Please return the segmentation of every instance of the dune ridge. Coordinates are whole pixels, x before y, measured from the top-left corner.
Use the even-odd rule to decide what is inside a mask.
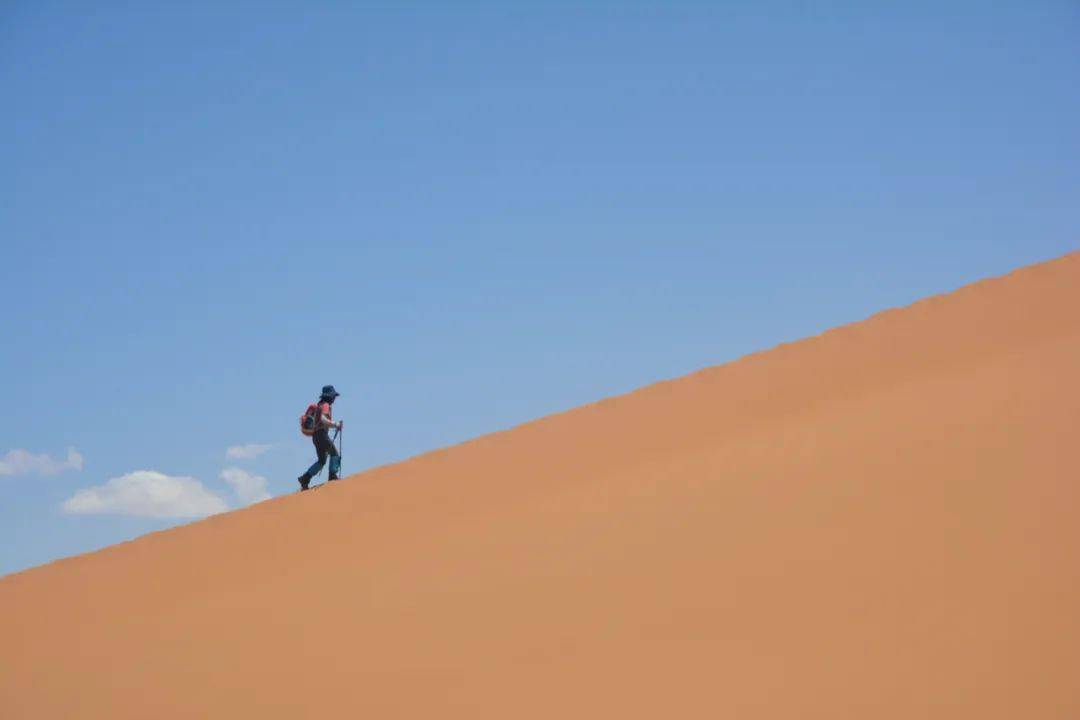
[[[0,579],[0,716],[16,718],[89,717],[419,717],[1080,718],[1080,449],[1080,252],[766,351],[364,473],[316,492],[292,495]]]

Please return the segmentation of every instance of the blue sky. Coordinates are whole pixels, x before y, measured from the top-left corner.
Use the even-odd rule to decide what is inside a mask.
[[[0,574],[99,547],[270,494],[290,492],[313,453],[296,428],[297,416],[325,382],[343,391],[336,410],[347,423],[344,470],[358,471],[697,369],[1077,248],[1080,199],[1080,6],[1066,0],[1009,2],[453,3],[312,4],[8,2],[0,13],[0,373]],[[270,446],[248,458],[226,458],[226,448],[254,443]]]

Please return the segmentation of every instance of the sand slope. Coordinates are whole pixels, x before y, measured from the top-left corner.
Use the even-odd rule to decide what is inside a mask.
[[[0,579],[0,716],[7,718],[340,718],[1076,718],[1080,709],[1080,253],[805,340],[362,475],[313,493],[288,497]]]

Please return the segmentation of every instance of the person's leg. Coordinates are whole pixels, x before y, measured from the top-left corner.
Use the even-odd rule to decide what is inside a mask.
[[[298,479],[303,489],[305,489],[312,478],[319,474],[326,463],[327,455],[326,445],[330,444],[328,434],[325,430],[319,430],[311,437],[316,450],[317,456],[317,461]]]
[[[339,479],[341,457],[339,452],[334,444],[331,442],[328,450],[330,463],[329,468],[329,480],[335,480]]]
[[[312,465],[308,472],[313,477],[319,474],[326,463],[327,457],[327,447],[330,443],[328,434],[326,430],[318,430],[313,437],[313,441],[317,454],[317,459],[316,463]]]
[[[323,430],[320,445],[324,454],[330,458],[329,480],[331,481],[339,479],[340,459],[340,455],[336,447],[330,438],[328,430]]]

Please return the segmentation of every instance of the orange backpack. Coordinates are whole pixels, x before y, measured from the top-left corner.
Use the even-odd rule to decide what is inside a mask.
[[[302,434],[306,436],[312,436],[318,427],[318,421],[320,413],[319,403],[312,403],[307,408],[305,412],[300,417],[300,429]]]

